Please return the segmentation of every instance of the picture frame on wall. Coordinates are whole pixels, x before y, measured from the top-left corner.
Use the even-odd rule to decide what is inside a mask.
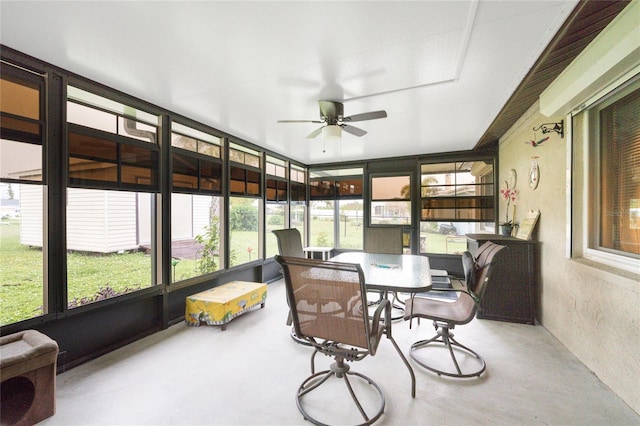
[[[540,210],[530,210],[525,218],[521,222],[516,233],[515,237],[521,239],[530,240],[532,236],[534,229],[540,215]]]

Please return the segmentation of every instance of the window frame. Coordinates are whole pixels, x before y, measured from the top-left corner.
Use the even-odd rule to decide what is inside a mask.
[[[575,142],[582,146],[572,147],[571,152],[578,156],[570,169],[572,177],[582,175],[582,181],[574,182],[570,197],[576,199],[577,203],[572,203],[572,218],[569,230],[572,234],[570,252],[572,258],[578,258],[582,257],[596,263],[617,268],[634,273],[638,273],[638,260],[640,256],[632,253],[627,253],[598,246],[600,223],[599,216],[601,165],[599,114],[601,110],[621,99],[632,92],[640,89],[640,66],[602,90],[567,117],[571,123],[578,114],[582,117],[582,124],[583,140]],[[581,154],[584,161],[579,161]],[[573,134],[569,140],[573,140]]]
[[[494,158],[469,156],[464,158],[441,159],[437,161],[423,161],[418,164],[419,191],[418,220],[418,236],[419,240],[417,251],[421,254],[446,255],[455,255],[460,250],[449,251],[449,238],[454,249],[466,247],[466,243],[460,242],[468,231],[459,234],[460,227],[478,227],[471,232],[494,233],[498,217],[498,204],[496,177],[496,162]],[[425,184],[424,175],[439,174],[423,170],[423,166],[432,165],[453,165],[456,176],[458,172],[458,167],[467,163],[481,163],[485,163],[476,169],[477,176],[472,174],[476,182],[472,184],[462,182],[458,183],[456,178],[452,184]],[[425,218],[423,210],[425,200],[432,199],[446,199],[452,201],[452,205],[441,210],[453,210],[453,217],[444,217]],[[434,224],[431,230],[424,231],[426,233],[436,233],[445,235],[445,252],[428,250],[427,235],[423,239],[423,229],[429,226],[428,224]],[[423,193],[425,188],[435,188],[444,187],[453,188],[453,195],[440,197],[425,197]],[[481,190],[482,194],[467,196],[458,194],[458,188],[470,187],[487,189]],[[460,211],[470,210],[481,209],[480,218],[472,218],[460,217]],[[480,199],[486,205],[473,208],[464,206],[465,201]],[[448,223],[457,228],[454,234],[450,234],[444,227]],[[473,165],[469,168],[468,173],[475,169]],[[491,182],[485,179],[491,175]],[[486,210],[486,217],[481,213]]]
[[[170,193],[172,209],[171,217],[170,238],[172,242],[171,251],[171,273],[170,284],[177,287],[185,286],[202,281],[203,277],[209,277],[224,271],[227,266],[225,254],[226,241],[224,228],[225,212],[225,202],[224,191],[226,186],[223,156],[224,148],[224,138],[214,132],[207,132],[182,123],[180,120],[172,120],[170,134],[171,184]],[[195,221],[194,216],[195,206],[199,205],[197,197],[211,197],[212,201],[218,200],[218,262],[216,270],[205,272],[198,271],[186,278],[178,279],[175,274],[179,260],[173,256],[173,242],[178,240],[174,232],[174,220],[182,220],[173,217],[173,213],[176,208],[174,200],[182,196],[190,196],[190,204],[193,241],[199,236],[206,239],[206,235],[196,233],[194,226]],[[176,187],[176,176],[175,164],[176,156],[181,156],[195,163],[195,172],[191,174],[179,174],[185,176],[192,176],[195,180],[195,186],[189,188],[184,185]],[[218,167],[218,175],[219,185],[214,188],[208,188],[203,185],[203,169],[211,165]],[[195,149],[190,149],[174,144],[174,136],[189,138],[195,143]],[[201,144],[212,145],[218,147],[218,156],[202,153],[200,149]],[[203,257],[194,257],[195,261],[199,263]],[[212,225],[211,216],[208,227]]]
[[[368,226],[372,227],[381,226],[385,227],[394,226],[407,227],[411,225],[412,221],[413,201],[411,196],[413,188],[413,174],[408,172],[399,172],[397,173],[370,173],[369,176],[370,195],[369,200],[369,211]],[[404,177],[408,178],[409,191],[406,198],[374,198],[374,182],[376,179],[397,178],[404,178]],[[408,203],[407,213],[410,214],[406,223],[391,223],[375,222],[373,221],[375,212],[374,203],[385,203],[385,205],[396,202],[401,203]]]
[[[265,152],[247,147],[232,140],[225,144],[228,172],[227,176],[226,204],[225,208],[228,231],[226,239],[228,258],[227,268],[231,269],[264,260],[265,208],[264,196],[265,190],[265,181],[264,164]],[[256,200],[258,204],[257,208],[258,220],[257,240],[258,250],[254,258],[249,251],[249,261],[237,263],[234,256],[234,245],[232,241],[233,231],[231,227],[231,211],[234,199],[245,199]],[[242,183],[244,189],[240,191],[234,190],[233,185],[234,181]],[[243,158],[241,163],[232,157],[236,155]],[[257,191],[250,189],[250,185],[257,186]],[[238,174],[235,180],[233,176],[234,172]],[[243,174],[241,180],[239,174]],[[257,167],[252,164],[256,163]]]
[[[8,118],[19,122],[38,126],[38,134],[25,132],[10,128],[0,127],[0,137],[6,141],[31,147],[36,146],[40,148],[40,179],[26,179],[18,177],[0,177],[0,183],[19,186],[20,200],[24,199],[23,185],[29,188],[38,188],[39,193],[39,208],[35,215],[40,220],[38,224],[41,228],[40,238],[41,250],[38,260],[38,264],[28,262],[28,267],[32,270],[39,269],[38,276],[42,280],[37,282],[39,289],[35,303],[42,307],[41,312],[33,311],[33,315],[4,323],[0,323],[1,327],[9,326],[13,324],[38,322],[57,311],[56,306],[51,303],[49,272],[49,245],[47,241],[50,228],[47,207],[47,203],[49,188],[47,184],[47,139],[46,135],[47,121],[46,99],[47,93],[47,75],[28,70],[10,62],[3,62],[0,76],[3,80],[37,90],[37,98],[38,119],[8,112],[0,112],[0,124]],[[20,227],[24,226],[24,216],[22,211],[19,215]],[[19,234],[18,238],[19,242],[21,238]]]
[[[157,292],[162,284],[162,265],[158,256],[160,249],[161,233],[158,229],[158,212],[160,208],[161,189],[160,176],[161,149],[158,142],[162,129],[160,125],[160,115],[143,111],[132,99],[125,97],[119,99],[116,93],[106,93],[99,87],[67,79],[64,83],[64,95],[61,101],[64,109],[64,141],[65,153],[62,160],[66,163],[64,170],[64,188],[67,193],[69,189],[85,189],[93,191],[104,191],[116,193],[124,192],[136,194],[149,194],[150,200],[149,214],[150,262],[150,285],[112,295],[86,303],[81,303],[71,306],[72,301],[68,300],[70,281],[68,277],[69,267],[68,257],[70,251],[67,246],[69,240],[68,195],[64,197],[67,205],[63,213],[67,226],[64,231],[65,267],[64,295],[66,304],[60,308],[65,312],[81,312],[92,309],[94,305],[115,304],[117,299]],[[84,136],[97,138],[114,145],[116,153],[115,160],[108,161],[116,166],[116,181],[72,178],[70,161],[72,157],[70,135],[74,131]],[[69,102],[112,115],[115,120],[115,132],[108,131],[82,124],[69,121],[66,113]],[[150,184],[126,182],[122,175],[123,167],[135,167],[135,162],[122,157],[123,147],[149,151]],[[143,140],[132,135],[127,136],[119,132],[121,119],[129,119],[155,129],[155,133],[151,136],[149,141]],[[86,101],[75,96],[79,93],[91,101]],[[120,108],[124,111],[131,108],[132,114],[121,112]],[[86,159],[92,160],[90,155],[85,155]],[[104,157],[95,159],[105,161]],[[135,238],[139,238],[137,229]]]
[[[357,166],[353,166],[345,169],[325,169],[309,170],[308,180],[309,192],[309,217],[312,217],[311,211],[312,203],[316,201],[328,201],[333,202],[333,247],[336,249],[343,249],[340,242],[340,221],[341,203],[347,201],[361,201],[363,208],[363,222],[365,213],[364,208],[364,201],[365,171],[364,167]],[[314,244],[311,240],[311,219],[308,224],[309,240],[310,245]],[[314,172],[317,176],[313,176]]]

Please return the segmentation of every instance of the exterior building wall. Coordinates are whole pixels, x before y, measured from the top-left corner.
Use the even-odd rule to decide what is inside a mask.
[[[193,224],[189,219],[189,223],[192,227],[193,236],[200,235],[204,234],[204,228],[209,226],[209,217],[211,206],[211,199],[207,196],[193,196]]]
[[[595,188],[588,187],[589,158],[585,150],[588,145],[584,107],[640,71],[640,2],[633,1],[593,40],[541,95],[539,99],[501,139],[499,149],[499,176],[507,176],[512,167],[521,176],[526,176],[532,157],[536,155],[540,171],[539,186],[535,191],[528,189],[526,179],[517,185],[521,190],[516,219],[521,220],[527,209],[539,209],[541,213],[538,226],[540,261],[539,303],[541,324],[548,330],[634,410],[640,414],[640,267],[634,268],[608,266],[585,258],[583,250],[588,209],[587,197]],[[523,143],[535,136],[532,129],[543,123],[555,122],[565,119],[565,139],[554,134],[540,147],[534,148]]]
[[[67,217],[67,249],[70,250],[100,253],[107,253],[125,250],[133,250],[138,248],[136,224],[136,194],[122,191],[102,191],[78,189],[68,190]]]
[[[20,228],[20,244],[33,247],[42,247],[43,235],[43,191],[45,187],[41,185],[20,185],[20,219],[21,223]]]
[[[636,411],[640,412],[640,325],[640,274],[634,275],[590,262],[578,257],[571,257],[569,247],[572,216],[569,208],[572,170],[568,155],[567,135],[563,140],[555,133],[537,149],[524,143],[534,138],[533,128],[543,123],[560,121],[564,116],[546,117],[540,114],[537,102],[501,140],[499,150],[499,175],[503,181],[512,169],[516,170],[519,195],[516,210],[516,219],[520,223],[529,209],[540,210],[537,232],[539,268],[538,309],[540,323],[549,331],[606,384]],[[533,157],[538,163],[540,176],[538,188],[532,191],[528,184],[528,175]],[[582,133],[576,130],[573,134],[573,145],[583,144]],[[500,217],[504,217],[505,202],[500,201]],[[574,180],[581,177],[574,175]]]

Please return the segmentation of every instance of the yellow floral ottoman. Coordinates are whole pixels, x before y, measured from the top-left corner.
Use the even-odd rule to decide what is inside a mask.
[[[267,295],[267,284],[239,281],[233,281],[193,295],[186,297],[185,319],[186,325],[198,326],[203,322],[209,325],[221,325],[224,332],[227,322],[257,306],[264,307]]]

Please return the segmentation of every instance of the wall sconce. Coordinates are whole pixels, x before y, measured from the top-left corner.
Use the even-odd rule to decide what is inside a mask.
[[[540,130],[542,130],[542,134],[546,134],[551,132],[555,132],[559,134],[562,139],[564,136],[564,120],[559,121],[561,122],[551,123],[546,123],[542,124],[538,127],[533,129],[534,132]]]

